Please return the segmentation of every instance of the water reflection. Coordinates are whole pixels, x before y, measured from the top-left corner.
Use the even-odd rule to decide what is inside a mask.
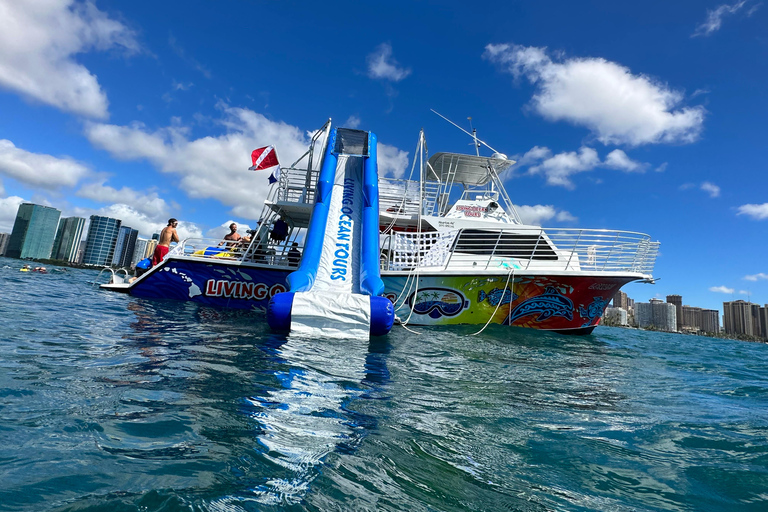
[[[268,391],[262,396],[254,396],[247,399],[252,408],[250,415],[263,428],[257,440],[263,448],[262,455],[274,469],[273,475],[252,490],[257,500],[264,504],[298,504],[303,499],[327,456],[337,450],[345,451],[352,450],[358,445],[374,422],[350,408],[349,403],[369,392],[372,384],[379,385],[386,383],[389,377],[385,362],[386,342],[378,341],[371,342],[355,340],[317,340],[292,337],[276,351],[289,368],[274,374],[281,387]]]

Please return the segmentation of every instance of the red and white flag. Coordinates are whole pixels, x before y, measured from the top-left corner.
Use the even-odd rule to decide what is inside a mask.
[[[273,146],[268,146],[257,149],[252,152],[252,165],[248,170],[258,171],[275,168],[269,178],[270,183],[274,183],[280,176],[280,167],[276,152]]]

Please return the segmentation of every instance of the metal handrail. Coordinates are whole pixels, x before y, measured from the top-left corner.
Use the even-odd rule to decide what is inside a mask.
[[[410,270],[414,268],[428,268],[432,271],[474,269],[491,271],[497,268],[522,268],[529,270],[612,272],[629,272],[651,276],[658,252],[659,242],[651,242],[650,237],[641,233],[611,230],[560,228],[516,227],[499,229],[466,229],[454,231],[455,237],[451,246],[435,243],[435,233],[395,233],[384,243],[388,248],[388,256],[382,270]]]

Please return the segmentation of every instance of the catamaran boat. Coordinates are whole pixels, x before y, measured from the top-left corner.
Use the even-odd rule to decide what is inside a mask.
[[[174,246],[163,261],[134,280],[115,279],[101,288],[143,297],[185,300],[218,307],[264,310],[273,329],[311,335],[362,336],[386,334],[394,321],[407,325],[498,324],[535,328],[570,334],[589,334],[597,326],[608,302],[623,285],[632,282],[653,282],[652,272],[659,247],[647,234],[599,229],[545,228],[523,223],[500,178],[515,162],[500,153],[480,157],[481,141],[474,135],[476,155],[441,152],[429,156],[422,130],[409,179],[377,176],[376,136],[371,132],[332,127],[330,119],[312,138],[307,152],[283,172],[268,194],[258,226],[247,246],[221,246],[221,240],[187,239]],[[288,224],[288,235],[273,238],[272,229],[279,223]]]

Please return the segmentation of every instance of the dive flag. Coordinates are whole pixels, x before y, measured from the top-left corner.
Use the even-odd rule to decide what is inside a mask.
[[[248,169],[251,170],[258,171],[268,169],[275,168],[268,179],[270,184],[277,182],[280,176],[280,168],[277,156],[273,146],[272,145],[257,149],[252,152],[252,161],[253,165]]]

